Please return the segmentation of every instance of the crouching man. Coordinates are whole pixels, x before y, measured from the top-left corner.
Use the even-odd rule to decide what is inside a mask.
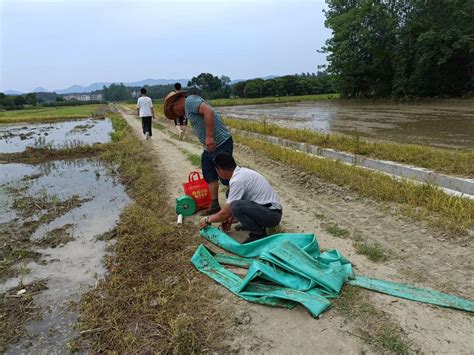
[[[249,236],[243,243],[253,242],[267,236],[266,229],[277,226],[280,222],[282,217],[282,207],[277,194],[265,178],[260,174],[253,170],[237,166],[233,157],[230,154],[222,153],[215,156],[213,162],[219,176],[223,179],[230,180],[229,185],[229,191],[226,204],[219,212],[203,218],[199,222],[201,228],[212,224],[221,222],[221,228],[225,231],[229,230],[233,219],[238,220],[241,224],[243,229],[250,231]]]

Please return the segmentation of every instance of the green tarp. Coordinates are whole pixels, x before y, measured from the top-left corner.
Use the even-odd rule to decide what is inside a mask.
[[[210,277],[240,297],[256,303],[291,308],[298,304],[305,306],[315,318],[331,305],[330,299],[338,296],[344,283],[362,287],[402,298],[474,312],[474,302],[435,291],[419,288],[412,286],[354,275],[350,262],[337,251],[333,250],[321,253],[314,234],[296,234],[288,233],[276,234],[251,243],[242,244],[215,227],[208,227],[201,230],[201,235],[214,244],[236,255],[222,254],[212,254],[203,245],[199,246],[192,258],[193,263],[197,269]],[[243,278],[225,268],[220,264],[226,264],[249,269]]]

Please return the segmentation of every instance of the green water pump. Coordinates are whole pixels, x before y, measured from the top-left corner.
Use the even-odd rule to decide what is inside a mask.
[[[188,195],[184,195],[176,199],[176,214],[179,215],[185,216],[189,216],[193,215],[196,211],[196,204],[192,197]]]

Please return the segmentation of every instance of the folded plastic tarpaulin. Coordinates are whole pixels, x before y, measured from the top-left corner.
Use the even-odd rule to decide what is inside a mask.
[[[288,233],[276,234],[251,243],[242,244],[215,227],[208,227],[201,230],[201,235],[214,244],[236,255],[222,254],[212,254],[201,244],[192,258],[193,263],[199,271],[204,273],[240,297],[256,303],[291,308],[298,304],[303,304],[315,318],[331,305],[330,299],[338,296],[344,283],[362,287],[402,298],[474,312],[474,302],[435,291],[417,288],[412,286],[354,275],[350,262],[335,250],[320,253],[318,243],[314,234],[292,234]],[[224,268],[221,264],[226,264],[249,269],[244,279]]]

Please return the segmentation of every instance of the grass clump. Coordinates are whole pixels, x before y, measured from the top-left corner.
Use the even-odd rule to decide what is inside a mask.
[[[378,243],[368,243],[363,236],[359,232],[355,231],[352,233],[349,229],[342,228],[335,223],[324,223],[322,226],[323,229],[330,234],[338,238],[347,239],[349,238],[352,239],[355,250],[358,254],[364,255],[370,260],[374,262],[381,262],[385,261],[389,259],[390,253],[386,250]]]
[[[187,155],[188,160],[194,165],[192,166],[200,167],[201,165],[201,156],[197,154],[189,153]]]
[[[45,247],[55,248],[61,245],[66,244],[75,239],[72,235],[72,230],[74,226],[73,224],[65,224],[64,226],[56,228],[48,232],[45,237],[36,243],[38,246]]]
[[[355,249],[358,254],[364,255],[370,260],[374,262],[381,262],[385,261],[389,259],[389,255],[387,251],[378,243],[369,244],[365,242],[354,242]]]
[[[52,160],[58,160],[93,157],[97,155],[105,149],[106,144],[96,143],[97,144],[91,145],[68,146],[56,149],[49,147],[38,148],[32,147],[27,147],[25,151],[16,153],[0,153],[0,163],[17,162],[34,164]]]
[[[474,152],[470,151],[460,151],[436,148],[421,145],[396,143],[390,142],[371,142],[355,137],[339,134],[326,134],[320,133],[307,129],[299,129],[287,128],[272,124],[257,122],[248,120],[230,119],[225,119],[225,123],[230,127],[238,129],[310,144],[324,148],[328,148],[382,160],[387,160],[426,168],[443,173],[470,177],[474,177]]]
[[[108,276],[98,284],[97,288],[81,297],[80,337],[74,344],[74,349],[95,352],[142,353],[160,352],[181,354],[212,350],[218,348],[218,340],[225,327],[225,314],[216,311],[213,302],[217,295],[207,287],[203,277],[192,266],[190,259],[199,242],[194,237],[196,230],[185,226],[178,228],[174,225],[175,217],[174,209],[165,202],[168,198],[165,177],[153,169],[154,164],[144,144],[132,136],[131,130],[119,115],[113,113],[112,120],[116,131],[111,148],[102,153],[101,158],[119,167],[119,175],[133,201],[123,212],[114,233],[117,240],[114,247],[114,254],[107,262]]]
[[[161,131],[162,131],[166,130],[166,126],[161,123],[157,122],[153,123],[153,128],[157,129]]]
[[[350,231],[346,229],[340,227],[336,224],[334,223],[330,223],[328,224],[323,224],[322,226],[325,231],[336,237],[341,238],[346,238],[350,236]]]
[[[367,291],[351,285],[346,284],[343,288],[340,296],[334,300],[333,305],[337,312],[355,322],[357,329],[357,333],[353,334],[372,346],[378,351],[383,353],[408,354],[412,344],[407,338],[406,335],[400,327],[395,325],[388,315],[382,311],[377,310],[368,300]]]
[[[80,118],[92,117],[102,113],[106,105],[98,104],[92,104],[90,105],[51,107],[16,110],[0,112],[0,123],[29,122],[42,122],[61,121]]]
[[[18,286],[7,293],[0,293],[0,352],[5,354],[8,344],[14,343],[27,333],[23,325],[30,321],[38,318],[40,314],[40,309],[34,305],[33,298],[34,295],[46,289],[46,282],[42,281],[31,283],[32,284]],[[17,292],[24,288],[26,292],[18,296]]]
[[[474,201],[472,200],[446,194],[440,189],[432,185],[424,184],[417,184],[404,180],[397,180],[387,175],[358,167],[327,159],[323,159],[315,157],[268,143],[240,136],[235,133],[234,138],[236,142],[244,144],[266,155],[272,159],[282,162],[290,166],[307,171],[325,180],[348,188],[357,192],[361,195],[381,201],[394,202],[400,204],[402,212],[418,218],[423,218],[438,226],[462,233],[466,233],[473,228],[474,220]]]

